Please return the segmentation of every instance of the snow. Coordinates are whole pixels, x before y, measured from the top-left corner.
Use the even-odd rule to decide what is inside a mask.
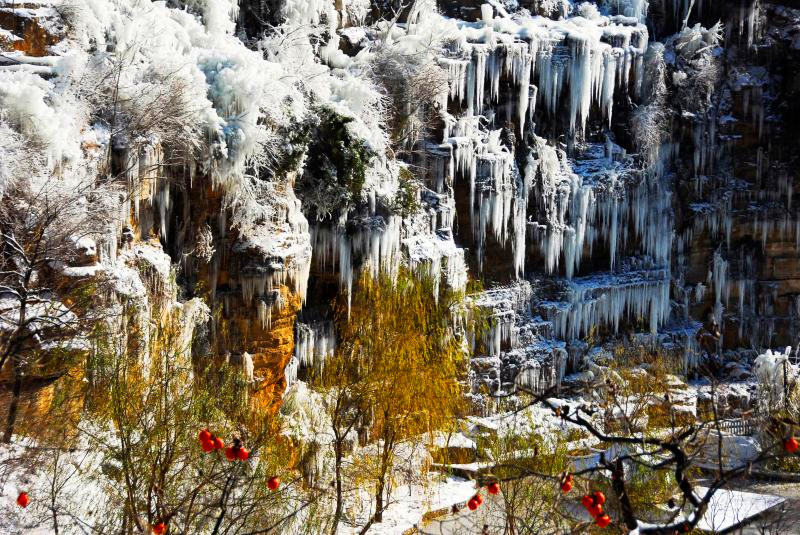
[[[785,498],[778,496],[723,489],[717,489],[711,497],[707,510],[695,527],[703,532],[718,533],[723,532],[744,524],[755,517],[785,502]],[[695,495],[700,499],[708,493],[710,489],[706,487],[695,487]],[[638,526],[642,528],[651,526],[641,521]],[[676,521],[686,517],[679,517]]]
[[[736,526],[784,502],[784,497],[723,489],[719,489],[712,497],[707,512],[697,524],[697,528],[711,532],[721,532]],[[696,487],[697,496],[703,496],[709,489],[702,487]]]
[[[373,524],[366,533],[372,535],[402,535],[415,526],[421,523],[423,516],[428,512],[443,509],[448,509],[456,504],[462,504],[475,494],[476,490],[475,482],[450,476],[435,478],[425,486],[400,484],[395,487],[391,502],[384,512],[384,520],[378,524]],[[357,534],[362,530],[359,526],[341,525],[340,533],[351,534]]]

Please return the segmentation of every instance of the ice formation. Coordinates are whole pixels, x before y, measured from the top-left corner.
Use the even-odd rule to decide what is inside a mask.
[[[324,364],[326,358],[334,353],[336,346],[336,336],[333,325],[329,322],[319,322],[308,324],[297,321],[295,325],[295,340],[294,359],[296,363],[305,367],[320,369]]]

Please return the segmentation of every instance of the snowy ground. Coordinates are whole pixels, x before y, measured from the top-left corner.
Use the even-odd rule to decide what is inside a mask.
[[[429,512],[445,508],[450,508],[455,504],[461,505],[476,493],[475,482],[455,477],[448,477],[443,481],[436,483],[431,483],[429,487],[402,485],[393,492],[391,504],[384,513],[384,520],[379,524],[374,524],[367,533],[371,535],[400,535],[421,522],[423,515]],[[341,532],[346,535],[360,533],[361,526],[343,526]]]
[[[99,472],[100,462],[98,455],[87,449],[76,449],[69,451],[46,450],[34,448],[23,442],[15,440],[11,445],[0,444],[0,535],[45,535],[54,533],[54,518],[62,533],[83,533],[90,529],[88,525],[96,523],[109,498],[104,492]],[[30,504],[24,510],[15,503],[19,493],[24,491],[30,495]],[[55,516],[51,504],[52,489],[58,489],[58,511]],[[58,463],[54,462],[58,455]]]

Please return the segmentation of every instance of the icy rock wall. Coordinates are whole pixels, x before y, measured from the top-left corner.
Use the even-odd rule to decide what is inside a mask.
[[[797,134],[796,92],[798,47],[790,29],[800,20],[798,9],[764,2],[745,2],[728,13],[707,4],[708,17],[721,17],[725,28],[725,51],[721,58],[727,67],[704,114],[685,114],[680,118],[681,130],[676,136],[695,164],[681,172],[682,203],[677,224],[676,257],[681,269],[677,276],[685,286],[698,288],[689,311],[694,318],[707,323],[712,316],[722,330],[722,349],[752,348],[754,355],[766,348],[796,344],[798,273],[798,218],[795,194],[797,151],[791,147]]]
[[[563,376],[566,361],[564,343],[598,326],[615,333],[627,319],[653,333],[666,322],[670,312],[669,279],[672,237],[669,190],[658,173],[642,170],[624,148],[613,142],[610,126],[614,120],[614,101],[639,98],[644,75],[643,58],[650,38],[643,22],[647,4],[639,3],[604,11],[575,12],[563,19],[514,15],[485,5],[478,20],[430,23],[451,42],[436,58],[449,77],[448,91],[442,95],[442,139],[428,141],[414,163],[427,169],[429,186],[441,199],[438,205],[455,206],[456,218],[447,217],[455,242],[469,248],[468,262],[476,275],[507,282],[536,274],[568,280],[605,269],[605,273],[582,279],[588,285],[605,277],[606,283],[584,291],[565,282],[554,314],[536,304],[550,301],[542,289],[523,306],[512,306],[503,312],[489,305],[494,327],[479,336],[478,352],[486,355],[476,359],[479,381],[493,391],[508,389],[521,369],[530,368],[521,378],[537,388],[552,385]],[[522,345],[514,334],[523,325],[536,325],[536,335]],[[639,272],[628,267],[632,263],[659,275],[638,278]]]
[[[727,348],[790,345],[800,313],[800,274],[796,273],[800,227],[795,196],[796,82],[797,56],[797,10],[771,3],[608,0],[578,4],[554,0],[513,3],[439,2],[440,15],[432,2],[419,2],[392,25],[362,1],[215,2],[202,0],[149,5],[119,0],[89,3],[66,23],[47,1],[9,16],[9,3],[0,4],[0,45],[15,61],[0,65],[0,103],[14,140],[26,135],[40,145],[42,165],[55,176],[114,177],[120,187],[114,218],[95,237],[100,265],[119,266],[134,245],[156,238],[170,258],[186,295],[202,297],[217,314],[205,332],[206,358],[226,359],[225,354],[252,354],[256,377],[269,378],[271,395],[277,398],[301,367],[323,363],[335,338],[316,330],[333,293],[350,290],[360,268],[394,270],[403,262],[434,275],[441,284],[464,289],[469,277],[483,279],[495,323],[474,345],[487,367],[479,381],[494,391],[510,389],[517,375],[537,388],[562,378],[567,346],[593,331],[612,341],[633,330],[688,345],[699,322],[712,318],[723,326],[722,344]],[[397,148],[388,127],[385,89],[370,75],[380,54],[403,54],[445,76],[435,93],[435,119],[416,146]],[[323,109],[332,110],[353,142],[369,154],[356,185],[333,173],[345,201],[301,188],[310,144],[299,134]],[[102,80],[124,54],[132,55],[121,101],[94,103],[74,80]],[[645,156],[633,119],[640,109],[661,106],[654,142]],[[265,5],[276,28],[264,36],[254,24]],[[657,49],[663,58],[662,70],[648,70],[644,60]],[[0,177],[18,172],[17,158],[3,158]],[[404,213],[395,203],[402,193],[413,199],[414,213]],[[305,300],[307,304],[308,332],[294,321]],[[144,95],[152,97],[147,106],[125,106]],[[116,124],[97,110],[120,110]],[[414,188],[404,190],[401,177],[410,175]],[[154,109],[157,120],[134,113]],[[312,174],[331,171],[324,161]],[[152,43],[134,39],[154,32]],[[502,290],[530,283],[530,290]]]
[[[459,26],[456,42],[440,60],[450,77],[443,140],[427,147],[437,162],[438,183],[452,183],[457,211],[456,242],[468,245],[470,268],[500,282],[543,274],[549,280],[567,279],[550,291],[536,289],[532,309],[553,324],[553,338],[568,341],[594,333],[612,340],[624,332],[644,330],[656,345],[683,347],[687,369],[698,362],[704,351],[693,338],[701,324],[715,321],[724,327],[719,349],[756,348],[792,343],[797,318],[796,265],[798,233],[793,166],[797,153],[789,148],[797,107],[791,80],[796,80],[795,62],[785,69],[778,56],[796,57],[797,45],[791,29],[798,19],[796,9],[761,2],[717,3],[657,1],[649,2],[602,2],[581,6],[562,20],[536,18],[510,21],[500,9],[485,9]],[[637,156],[638,140],[625,139],[632,131],[630,99],[638,106],[648,105],[653,85],[640,62],[644,48],[655,36],[664,55],[663,132],[653,160]],[[482,165],[494,131],[501,129],[499,152],[510,154],[510,170]],[[599,34],[589,30],[576,39],[570,29],[590,29],[594,23],[603,27]],[[636,31],[636,21],[654,29],[654,36]],[[485,358],[495,358],[493,339],[489,336]],[[516,347],[509,338],[500,353],[511,353]],[[468,12],[447,2],[448,14]],[[458,56],[464,40],[471,45],[466,56]]]

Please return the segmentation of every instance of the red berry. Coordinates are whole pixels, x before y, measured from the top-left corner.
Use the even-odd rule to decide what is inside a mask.
[[[152,527],[152,532],[156,535],[163,535],[166,531],[166,527],[164,523],[160,522],[161,523],[154,524]]]
[[[246,461],[249,457],[249,451],[245,448],[242,447],[237,450],[236,454],[236,458],[241,461]]]
[[[482,495],[480,494],[475,494],[472,499],[476,500],[478,504],[478,505],[482,505],[482,504],[484,501],[484,499]]]
[[[605,503],[606,499],[605,495],[601,492],[596,490],[593,494],[593,499],[594,503],[601,505]]]
[[[595,519],[595,523],[601,528],[605,528],[606,527],[610,524],[611,520],[609,516],[606,514],[604,514],[599,516]]]
[[[204,429],[200,432],[198,437],[201,442],[208,441],[212,439],[212,436],[208,429]]]
[[[793,437],[787,439],[784,443],[784,448],[787,453],[793,454],[798,451],[799,446],[800,448],[800,443],[798,443],[798,440]]]
[[[467,504],[468,508],[472,511],[476,510],[479,506],[479,503],[473,498],[471,498],[468,502]]]
[[[213,443],[214,441],[214,445],[215,449],[222,449],[226,446],[222,438],[218,437],[215,437]]]
[[[225,456],[228,461],[232,461],[236,460],[237,456],[236,450],[231,446],[229,446],[225,451]]]
[[[594,501],[592,497],[588,495],[586,495],[582,498],[581,503],[585,508],[589,509],[594,503]]]
[[[496,495],[500,492],[500,487],[499,483],[495,482],[491,483],[487,485],[487,490],[489,494]]]
[[[571,481],[567,480],[562,483],[561,487],[561,491],[565,494],[569,493],[572,489],[573,485]]]
[[[591,516],[596,517],[602,514],[602,505],[595,503],[593,503],[588,509],[588,511]]]
[[[277,490],[279,486],[281,481],[280,478],[276,477],[272,477],[268,480],[267,485],[267,486],[270,490],[274,491]]]
[[[30,500],[28,494],[25,492],[21,492],[18,496],[17,500],[16,500],[18,505],[24,508],[28,506]]]
[[[211,440],[206,440],[201,442],[201,447],[204,452],[208,453],[214,450],[215,448],[214,442]]]

